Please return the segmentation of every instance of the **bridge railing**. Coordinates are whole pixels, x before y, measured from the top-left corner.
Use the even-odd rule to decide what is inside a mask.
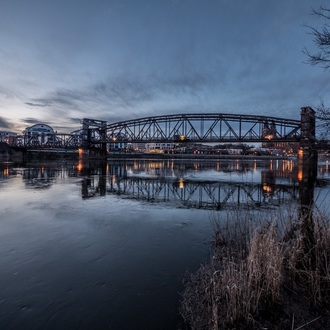
[[[60,134],[57,133],[53,134],[47,134],[19,135],[11,139],[8,144],[14,147],[37,148],[68,148],[75,149],[80,147],[82,143],[81,136],[74,134]]]

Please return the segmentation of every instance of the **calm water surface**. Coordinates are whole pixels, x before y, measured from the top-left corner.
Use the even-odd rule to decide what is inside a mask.
[[[245,161],[239,160],[223,161],[178,161],[132,160],[128,161],[110,161],[106,164],[87,162],[48,162],[21,165],[3,164],[0,168],[0,329],[177,329],[180,323],[179,308],[182,279],[186,271],[194,271],[208,259],[213,231],[209,218],[215,211],[220,217],[235,206],[263,211],[290,203],[297,198],[299,182],[299,171],[294,161]],[[329,186],[330,175],[327,161],[319,164],[319,177],[323,180],[321,186],[315,188],[316,202],[323,206],[330,203]]]

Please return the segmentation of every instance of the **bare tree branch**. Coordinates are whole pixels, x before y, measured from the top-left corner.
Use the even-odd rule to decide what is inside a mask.
[[[321,6],[320,5],[319,9],[312,9],[312,13],[317,16],[322,17],[328,19],[330,19],[330,8],[325,7]]]
[[[317,126],[319,130],[319,137],[322,139],[328,139],[330,135],[330,108],[326,107],[322,99],[321,102],[317,107],[315,107],[317,123]]]
[[[330,69],[330,24],[325,23],[323,27],[319,29],[311,26],[306,26],[310,30],[309,34],[311,34],[313,38],[314,43],[319,50],[317,53],[311,53],[308,49],[304,48],[303,53],[307,56],[309,64],[313,65],[313,66],[317,65],[321,65],[324,69]],[[317,10],[313,9],[312,13],[317,16],[325,19],[330,21],[330,8],[321,7]]]
[[[307,56],[309,65],[310,64],[313,66],[319,65],[325,69],[330,70],[330,8],[324,7],[321,6],[319,9],[312,9],[312,14],[315,15],[324,20],[323,27],[321,28],[317,28],[310,26],[306,26],[309,30],[309,34],[313,37],[313,41],[317,48],[319,50],[312,54],[307,48],[303,48],[303,53]],[[320,105],[315,108],[316,112],[317,125],[319,129],[321,137],[325,139],[330,137],[330,108],[326,107],[322,99]]]

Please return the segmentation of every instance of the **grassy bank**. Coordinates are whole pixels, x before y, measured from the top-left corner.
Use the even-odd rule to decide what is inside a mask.
[[[330,228],[329,219],[319,214],[313,216],[312,237],[302,231],[298,215],[288,211],[280,215],[272,215],[266,220],[254,220],[251,214],[231,213],[225,222],[212,218],[215,233],[213,254],[209,263],[201,266],[196,273],[186,275],[184,281],[185,290],[182,294],[181,314],[190,329],[328,329],[330,324]],[[313,246],[307,243],[305,239],[312,240]]]

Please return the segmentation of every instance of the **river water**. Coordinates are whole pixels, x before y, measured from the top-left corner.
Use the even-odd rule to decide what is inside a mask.
[[[234,208],[252,209],[266,215],[268,211],[290,205],[298,200],[300,175],[298,167],[294,160],[136,160],[109,161],[105,163],[86,161],[67,161],[39,162],[21,165],[6,163],[0,166],[0,329],[178,329],[181,321],[179,316],[180,294],[183,290],[182,279],[186,271],[194,272],[209,257],[213,232],[210,218],[215,215],[220,218]],[[330,203],[330,171],[327,161],[319,162],[318,175],[319,180],[314,193],[317,206],[326,209]]]

